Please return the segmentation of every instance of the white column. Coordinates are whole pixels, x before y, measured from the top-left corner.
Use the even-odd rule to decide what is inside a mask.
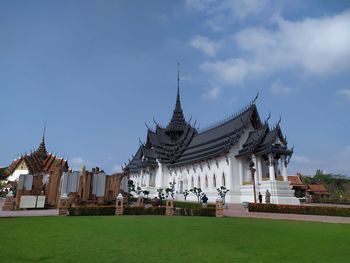
[[[141,173],[138,179],[139,188],[140,186],[142,189],[142,183],[143,179],[142,181],[144,175],[144,171],[145,170],[141,169]]]
[[[243,166],[242,161],[243,163],[242,159],[239,159],[238,164],[239,162],[239,181],[240,185],[243,185]]]
[[[261,182],[262,180],[262,173],[263,173],[262,169],[262,165],[261,158],[259,157],[257,157],[258,167],[257,166],[258,170],[257,168],[258,177],[258,181]]]
[[[270,181],[275,181],[275,174],[274,159],[272,155],[273,154],[269,154],[269,175]]]
[[[245,167],[244,166],[246,173],[246,182],[252,182],[252,174],[250,169],[249,164]]]
[[[146,175],[146,182],[145,183],[146,187],[149,187],[150,185],[150,175],[149,171]]]
[[[162,163],[160,163],[157,159],[158,165],[158,169],[156,169],[156,172],[155,177],[156,175],[155,182],[155,187],[158,188],[163,187],[163,175],[164,171],[163,170]]]
[[[281,157],[281,168],[282,168],[281,170],[283,178],[284,181],[288,181],[287,172],[286,162],[286,158],[283,154]]]

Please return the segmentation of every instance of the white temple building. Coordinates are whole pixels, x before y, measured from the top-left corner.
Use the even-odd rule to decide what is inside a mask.
[[[141,144],[132,159],[124,168],[124,172],[129,172],[130,179],[134,181],[136,186],[151,192],[150,196],[157,196],[157,188],[168,188],[170,182],[175,182],[176,192],[175,199],[184,200],[183,191],[199,187],[207,196],[210,202],[214,202],[218,197],[217,187],[225,186],[229,191],[226,196],[226,203],[254,202],[254,185],[256,190],[256,197],[260,191],[264,198],[267,189],[271,194],[271,203],[280,204],[299,204],[299,200],[294,195],[294,191],[287,178],[287,165],[294,150],[288,148],[286,137],[284,137],[278,122],[273,128],[269,126],[268,121],[261,121],[256,105],[257,97],[245,108],[231,117],[206,130],[198,131],[190,121],[186,121],[182,110],[178,85],[176,102],[172,117],[168,125],[164,127],[156,123],[155,129],[148,128],[146,142]],[[186,200],[196,200],[196,195],[190,194]]]

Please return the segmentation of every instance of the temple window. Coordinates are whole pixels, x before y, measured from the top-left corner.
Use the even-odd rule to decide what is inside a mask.
[[[213,187],[216,188],[216,177],[214,173],[213,178]]]
[[[208,178],[206,174],[205,179],[205,188],[208,188]]]
[[[226,186],[225,174],[223,172],[222,179],[222,186]]]

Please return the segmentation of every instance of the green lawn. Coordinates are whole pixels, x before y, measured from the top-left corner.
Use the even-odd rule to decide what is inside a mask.
[[[82,262],[86,263],[109,262],[180,262],[184,263],[201,262],[330,262],[350,262],[350,225],[307,222],[230,218],[183,217],[147,216],[101,216],[99,217],[62,217],[16,218],[0,219],[0,234],[2,238],[0,254],[0,262],[8,263],[13,262]]]

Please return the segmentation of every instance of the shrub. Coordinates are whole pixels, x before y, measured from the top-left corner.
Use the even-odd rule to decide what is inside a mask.
[[[177,216],[216,216],[216,208],[214,207],[209,207],[205,208],[200,207],[196,208],[175,208],[174,211],[174,215]]]
[[[174,202],[173,201],[174,207],[179,208],[193,209],[198,208],[202,208],[202,204],[200,203],[183,202],[179,201],[175,201]],[[208,207],[215,207],[215,204],[208,204]]]
[[[102,215],[115,215],[115,206],[95,206],[93,207],[77,207],[73,208],[73,207],[68,208],[69,214],[69,216],[83,216]]]
[[[165,215],[165,207],[151,207],[147,208],[137,207],[125,207],[124,210],[124,215]]]
[[[265,212],[276,213],[299,214],[318,215],[337,216],[350,217],[350,208],[334,207],[311,206],[295,205],[287,205],[265,204],[259,204],[249,203],[248,208],[250,212]]]

